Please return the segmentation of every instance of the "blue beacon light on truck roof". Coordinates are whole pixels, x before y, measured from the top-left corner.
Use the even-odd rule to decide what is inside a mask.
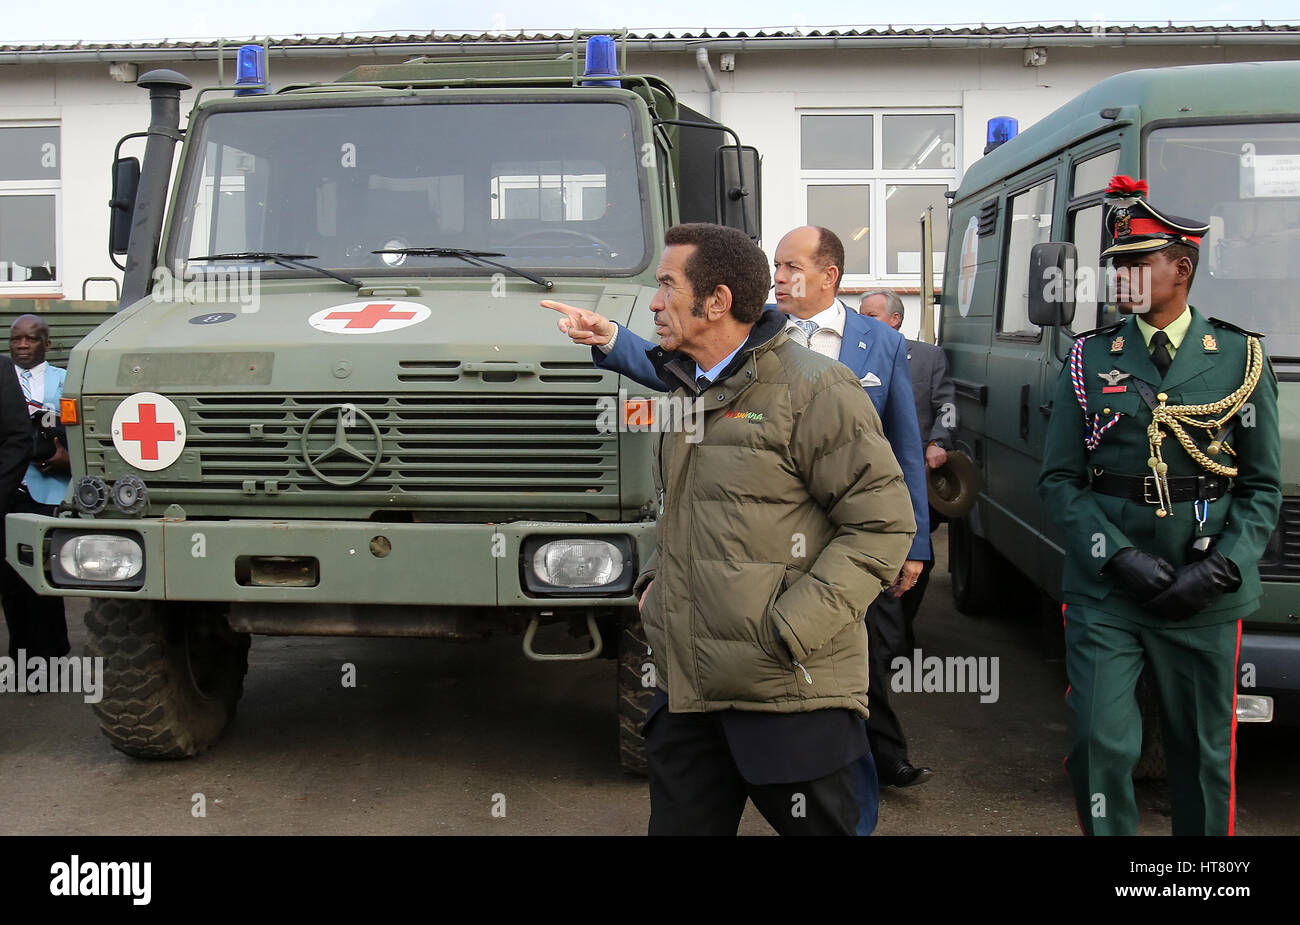
[[[589,37],[587,42],[585,60],[584,78],[593,78],[582,80],[583,86],[620,87],[617,59],[617,49],[613,37],[606,35],[598,35]]]
[[[987,143],[983,153],[986,155],[996,148],[1015,137],[1018,133],[1018,120],[1013,117],[1002,116],[989,119],[987,125]]]
[[[246,44],[238,49],[236,60],[235,96],[259,95],[268,93],[266,73],[266,49],[260,44]]]

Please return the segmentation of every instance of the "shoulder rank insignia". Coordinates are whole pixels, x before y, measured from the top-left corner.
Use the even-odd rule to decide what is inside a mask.
[[[1111,334],[1123,327],[1126,321],[1123,320],[1080,333],[1070,335],[1076,340],[1085,338],[1096,335],[1102,335]]]
[[[1217,352],[1218,348],[1217,342],[1215,338],[1212,334],[1207,333],[1203,335],[1202,344],[1205,352]]]
[[[1125,345],[1125,338],[1122,336],[1116,336],[1111,342],[1109,350],[1113,354],[1122,353]]]
[[[1247,330],[1231,323],[1212,317],[1208,319],[1211,324],[1222,329],[1226,329],[1231,330],[1243,335],[1261,338],[1267,336],[1261,333]]]

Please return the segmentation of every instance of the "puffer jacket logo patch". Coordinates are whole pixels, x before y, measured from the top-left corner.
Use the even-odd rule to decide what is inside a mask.
[[[758,423],[764,421],[764,413],[760,412],[736,410],[730,410],[725,413],[725,418],[743,419]]]

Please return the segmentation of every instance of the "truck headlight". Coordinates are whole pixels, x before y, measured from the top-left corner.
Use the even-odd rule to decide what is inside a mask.
[[[524,577],[527,590],[554,593],[615,593],[628,591],[635,576],[630,543],[627,537],[612,536],[608,538],[564,538],[533,537],[526,541],[523,548]]]
[[[51,535],[50,579],[57,586],[89,586],[135,588],[143,586],[144,552],[140,536],[134,533],[77,533],[67,530],[55,530]]]

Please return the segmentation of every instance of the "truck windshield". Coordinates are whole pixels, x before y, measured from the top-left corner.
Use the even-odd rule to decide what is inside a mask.
[[[1300,314],[1294,303],[1300,288],[1300,122],[1250,122],[1220,125],[1181,125],[1153,130],[1147,139],[1145,176],[1151,187],[1150,197],[1173,215],[1210,222],[1210,231],[1202,245],[1190,300],[1201,312],[1268,335],[1263,343],[1270,357],[1300,362]]]
[[[490,274],[497,271],[452,261],[400,260],[371,252],[428,244],[495,251],[502,262],[558,275],[629,275],[646,264],[648,228],[631,109],[616,102],[534,102],[350,105],[212,112],[202,122],[183,197],[172,257],[183,260],[218,253],[275,251],[315,255],[314,264],[360,275],[419,275]],[[194,262],[185,269],[202,273],[206,264]]]

